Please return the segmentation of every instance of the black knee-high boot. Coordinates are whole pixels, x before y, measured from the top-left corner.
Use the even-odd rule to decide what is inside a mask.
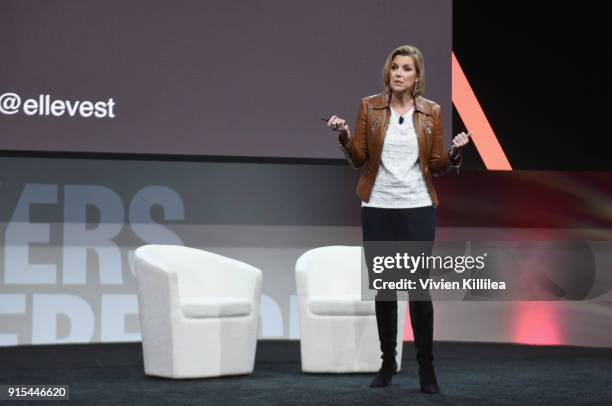
[[[397,341],[397,300],[392,300],[386,301],[376,300],[375,305],[377,324],[381,350],[382,354],[382,365],[376,376],[371,383],[369,387],[385,387],[391,384],[393,374],[397,371],[396,353]]]
[[[433,394],[440,391],[436,378],[433,366],[433,306],[431,300],[421,300],[419,301],[409,301],[409,307],[410,315],[414,338],[414,342],[416,351],[416,358],[419,365],[419,373],[421,392]]]

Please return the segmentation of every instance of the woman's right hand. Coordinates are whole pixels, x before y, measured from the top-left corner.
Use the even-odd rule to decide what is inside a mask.
[[[348,138],[350,138],[349,127],[345,120],[335,115],[332,115],[329,119],[327,123],[328,127],[337,132],[342,133]]]

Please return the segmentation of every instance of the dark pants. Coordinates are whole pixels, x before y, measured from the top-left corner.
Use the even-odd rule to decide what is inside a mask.
[[[432,246],[435,236],[435,208],[428,206],[419,208],[401,209],[390,209],[367,207],[361,208],[362,234],[364,241],[431,241],[432,245],[427,243],[424,255],[430,255]],[[433,307],[429,292],[425,292],[425,301],[422,296],[418,300],[409,300],[409,310],[414,339],[417,360],[420,365],[427,365],[433,362]],[[397,300],[387,300],[375,300],[377,323],[383,362],[391,362],[395,359],[397,342]],[[363,244],[366,250],[365,255],[368,258],[367,245]]]

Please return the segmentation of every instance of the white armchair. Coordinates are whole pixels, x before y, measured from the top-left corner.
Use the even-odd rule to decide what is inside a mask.
[[[189,378],[244,374],[253,372],[258,329],[262,274],[260,270],[245,263],[201,250],[182,246],[162,245],[146,245],[135,250],[135,268],[140,316],[145,374],[170,378]]]
[[[374,305],[374,301],[361,301],[361,246],[330,246],[309,250],[298,259],[296,265],[296,283],[300,314],[302,371],[309,372],[342,373],[347,372],[376,372],[381,366],[381,356]],[[403,332],[405,323],[407,302],[398,300],[398,314],[397,357],[398,371],[401,366]]]

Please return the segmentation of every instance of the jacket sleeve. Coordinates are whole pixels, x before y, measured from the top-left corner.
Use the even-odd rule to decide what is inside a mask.
[[[428,166],[431,173],[436,176],[443,174],[454,167],[458,170],[462,162],[461,154],[456,162],[451,160],[450,153],[450,149],[445,151],[444,149],[443,128],[443,122],[440,105],[436,104],[433,109],[433,114],[432,143],[431,153],[428,162]]]
[[[357,116],[355,127],[355,131],[348,140],[345,134],[339,134],[339,147],[343,152],[352,167],[357,168],[361,167],[368,157],[368,152],[366,135],[367,123],[367,110],[365,100],[361,100]]]

